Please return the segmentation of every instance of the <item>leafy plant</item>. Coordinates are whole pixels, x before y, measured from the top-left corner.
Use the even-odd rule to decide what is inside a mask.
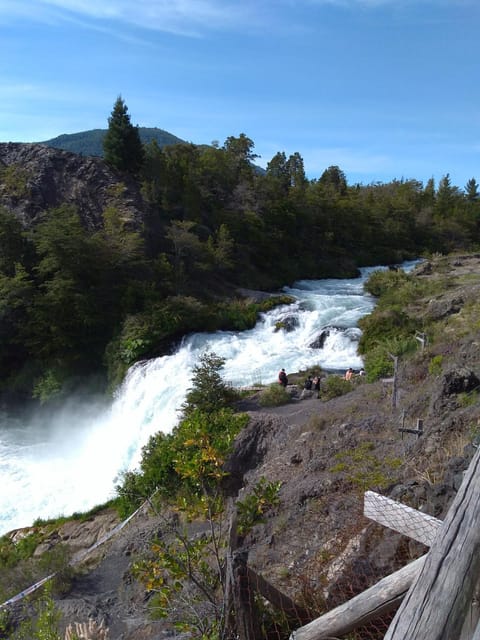
[[[53,599],[51,595],[51,588],[47,582],[40,597],[35,601],[34,606],[35,614],[23,620],[13,634],[7,637],[11,640],[63,640],[59,632],[59,626],[61,618],[61,613],[56,607]]]
[[[279,503],[279,491],[283,482],[268,482],[263,475],[253,488],[252,493],[247,496],[242,500],[237,500],[236,505],[238,516],[237,530],[240,535],[246,535],[256,524],[264,522],[264,516],[267,511]]]
[[[430,361],[428,367],[429,374],[433,376],[439,376],[442,372],[443,359],[443,355],[440,354],[433,357]]]
[[[328,375],[323,381],[321,389],[321,398],[326,401],[346,394],[353,390],[353,384],[351,380],[346,380],[340,376],[336,375]]]
[[[259,404],[264,407],[280,406],[288,403],[292,400],[290,395],[283,386],[277,383],[273,383],[262,389],[259,395]]]

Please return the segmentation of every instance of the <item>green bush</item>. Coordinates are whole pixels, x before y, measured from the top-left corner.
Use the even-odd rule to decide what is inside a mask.
[[[394,362],[388,354],[384,346],[380,346],[373,349],[366,354],[365,354],[364,358],[367,382],[371,383],[381,378],[390,377],[394,375]]]
[[[5,568],[9,568],[13,567],[23,560],[30,558],[41,541],[40,535],[34,532],[14,543],[6,536],[0,537],[0,567]]]
[[[363,355],[375,347],[379,344],[389,340],[408,337],[414,335],[418,322],[408,316],[406,312],[393,309],[381,311],[375,311],[371,314],[360,319],[358,324],[362,331],[362,335],[359,342],[358,349],[359,353]]]
[[[238,517],[237,530],[240,535],[245,535],[257,524],[264,522],[264,514],[271,508],[279,504],[279,492],[282,482],[267,482],[266,478],[262,476],[253,489],[253,491],[242,500],[237,500],[236,505]]]
[[[394,290],[398,291],[399,287],[403,286],[409,279],[409,277],[403,270],[377,270],[370,275],[364,286],[365,290],[373,296],[378,297],[386,295],[389,291]]]
[[[433,376],[437,376],[441,375],[442,371],[443,359],[443,355],[440,354],[433,357],[430,361],[428,367],[429,374]]]
[[[213,353],[204,353],[199,360],[199,364],[193,367],[192,373],[191,386],[187,393],[186,400],[183,406],[184,413],[187,415],[193,411],[198,410],[205,413],[212,413],[224,408],[232,403],[237,397],[235,390],[227,385],[221,377],[220,372],[225,363],[224,359],[217,356]]]
[[[346,380],[342,377],[337,375],[329,375],[323,380],[321,390],[321,400],[329,400],[346,394],[353,390],[353,384],[351,380]]]
[[[259,397],[259,404],[264,407],[269,407],[280,406],[289,403],[291,400],[291,395],[287,392],[283,386],[277,383],[273,383],[261,391]]]
[[[378,344],[364,355],[365,366],[367,382],[372,382],[384,377],[391,377],[394,373],[394,359],[390,356],[395,356],[399,357],[406,354],[414,352],[419,347],[414,337],[408,336],[406,337],[400,337],[392,338]]]
[[[57,396],[62,392],[62,377],[59,372],[49,368],[42,376],[35,381],[32,395],[34,398],[38,398],[41,404],[43,404]]]

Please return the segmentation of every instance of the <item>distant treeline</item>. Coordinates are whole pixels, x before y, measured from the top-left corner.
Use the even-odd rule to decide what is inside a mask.
[[[472,178],[463,189],[453,186],[447,174],[436,186],[433,181],[397,180],[387,183],[349,185],[340,167],[329,166],[318,179],[307,180],[301,154],[276,153],[262,173],[255,166],[254,142],[242,134],[228,138],[222,146],[201,147],[183,142],[161,148],[154,142],[145,146],[128,180],[135,179],[143,196],[143,225],[137,228],[125,215],[121,189],[103,213],[103,227],[93,233],[83,228],[78,210],[68,204],[47,212],[41,221],[26,231],[8,210],[0,210],[0,391],[13,397],[15,393],[44,399],[72,389],[76,380],[84,380],[89,374],[108,371],[111,384],[116,384],[133,361],[167,352],[173,342],[191,330],[243,329],[253,325],[260,307],[235,299],[236,287],[272,290],[300,278],[344,277],[354,275],[359,266],[396,263],[431,252],[447,252],[479,246],[480,202],[477,182]]]

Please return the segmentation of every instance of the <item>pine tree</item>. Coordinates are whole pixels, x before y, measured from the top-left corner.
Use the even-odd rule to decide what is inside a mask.
[[[109,126],[103,141],[103,145],[105,161],[111,166],[119,171],[137,175],[142,167],[144,160],[144,151],[139,134],[138,127],[132,125],[130,119],[127,106],[120,95],[115,102],[110,118],[108,120]]]

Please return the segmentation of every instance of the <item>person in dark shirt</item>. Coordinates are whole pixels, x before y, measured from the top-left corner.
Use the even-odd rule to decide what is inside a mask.
[[[288,384],[288,378],[287,376],[284,368],[283,367],[279,373],[278,378],[279,385],[280,384],[285,388]]]

